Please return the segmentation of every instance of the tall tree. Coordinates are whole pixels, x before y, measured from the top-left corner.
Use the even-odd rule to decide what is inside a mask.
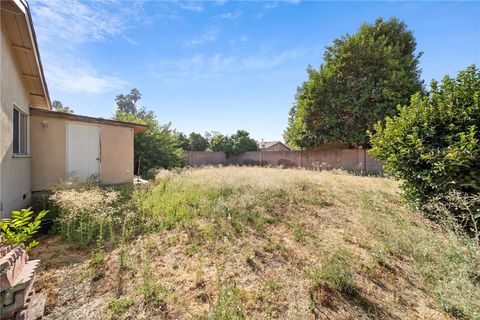
[[[137,109],[137,102],[141,99],[142,95],[138,89],[134,88],[135,89],[131,89],[130,93],[126,94],[121,94],[117,95],[115,100],[119,111],[120,111],[127,114],[137,114],[138,110]]]
[[[147,129],[142,133],[134,135],[134,157],[135,173],[139,171],[142,176],[148,178],[152,177],[153,169],[178,167],[184,165],[183,152],[180,146],[180,142],[176,133],[171,127],[170,123],[162,125],[157,120],[153,112],[143,107],[139,109],[136,108],[136,102],[140,99],[141,95],[139,91],[135,89],[137,98],[131,98],[130,100],[133,104],[134,108],[129,107],[128,103],[124,104],[120,103],[118,97],[123,95],[118,95],[116,100],[118,107],[114,119],[122,121],[138,123],[146,125]]]
[[[378,121],[382,121],[387,116],[394,116],[397,112],[397,106],[407,104],[412,95],[423,90],[423,83],[420,78],[419,60],[421,53],[415,53],[416,43],[413,34],[404,23],[395,18],[385,21],[379,18],[372,24],[363,24],[356,34],[344,36],[340,39],[335,39],[332,45],[326,48],[324,62],[318,70],[308,67],[308,79],[297,89],[296,102],[290,111],[289,124],[284,134],[285,141],[298,148],[309,148],[325,142],[342,142],[353,145],[367,146],[369,142],[367,132]]]
[[[212,151],[223,152],[227,154],[231,154],[232,152],[232,143],[230,138],[218,132],[213,132],[210,134],[209,145],[209,149]]]
[[[233,154],[237,154],[249,151],[256,151],[258,150],[258,146],[256,141],[250,137],[249,133],[247,131],[243,130],[237,130],[237,132],[230,137],[232,146],[232,152]]]
[[[183,150],[189,150],[189,142],[190,142],[188,138],[184,133],[180,132],[175,132],[176,135],[179,142],[179,147]]]
[[[204,151],[207,149],[208,145],[208,140],[200,134],[193,132],[189,134],[189,150],[192,151]]]
[[[65,105],[60,101],[59,100],[55,100],[53,101],[52,102],[52,109],[58,112],[70,113],[74,113],[74,110],[69,107]]]

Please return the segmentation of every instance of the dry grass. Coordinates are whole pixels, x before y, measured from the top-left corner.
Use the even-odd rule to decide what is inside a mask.
[[[37,289],[48,292],[47,319],[353,319],[370,318],[393,319],[419,319],[480,318],[480,266],[478,249],[469,240],[437,227],[416,213],[410,211],[399,200],[397,183],[387,178],[354,176],[339,172],[317,172],[289,169],[224,167],[160,173],[155,184],[144,196],[139,213],[151,231],[129,243],[107,247],[102,259],[85,250],[71,252],[56,236],[45,240],[30,256],[42,259],[43,266],[37,280]]]

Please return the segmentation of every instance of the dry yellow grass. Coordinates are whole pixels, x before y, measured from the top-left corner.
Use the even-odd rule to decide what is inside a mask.
[[[480,317],[480,280],[478,248],[466,239],[440,228],[404,206],[399,199],[398,183],[386,178],[355,176],[340,172],[318,172],[291,169],[223,167],[160,173],[156,182],[142,200],[140,211],[153,231],[123,245],[113,244],[108,248],[104,265],[93,264],[87,251],[70,252],[58,237],[49,237],[30,255],[43,260],[43,267],[37,278],[37,288],[49,294],[47,319],[346,319],[372,318],[389,319],[447,319],[458,317],[475,319]]]

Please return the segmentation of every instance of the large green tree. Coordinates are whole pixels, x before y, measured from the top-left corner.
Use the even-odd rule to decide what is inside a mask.
[[[188,150],[191,151],[204,151],[207,149],[208,145],[209,144],[207,139],[200,134],[199,133],[191,132],[188,139],[189,141],[189,146]]]
[[[175,131],[175,134],[179,142],[179,147],[183,150],[187,151],[190,147],[190,143],[189,139],[184,133]]]
[[[284,134],[285,141],[297,148],[310,148],[322,143],[333,142],[342,142],[353,145],[367,146],[369,142],[367,132],[377,121],[396,114],[397,106],[407,104],[411,95],[423,90],[423,83],[420,79],[419,59],[422,54],[416,52],[416,43],[413,34],[404,23],[395,18],[386,21],[379,19],[372,24],[363,24],[357,33],[334,40],[332,45],[327,47],[324,56],[324,62],[318,70],[308,67],[308,79],[297,89],[296,102],[290,111],[288,127]]]
[[[134,140],[134,153],[135,173],[139,173],[144,177],[150,178],[152,175],[152,169],[179,167],[184,165],[184,159],[183,152],[180,146],[181,143],[175,130],[171,129],[171,124],[169,123],[163,125],[158,122],[153,112],[144,107],[137,108],[136,103],[142,97],[138,90],[138,98],[134,103],[135,108],[125,108],[125,100],[119,100],[117,95],[117,110],[114,117],[115,120],[137,123],[146,125],[147,129],[142,133],[135,135]]]
[[[218,132],[213,132],[210,134],[209,145],[209,149],[212,151],[223,152],[227,154],[231,154],[233,150],[232,147],[232,143],[231,138]]]
[[[256,151],[258,150],[258,146],[256,141],[250,137],[249,133],[247,131],[243,130],[237,130],[237,132],[230,137],[232,146],[232,153],[234,154],[238,154],[249,151]]]
[[[135,88],[134,88],[127,94],[121,94],[117,95],[115,100],[119,111],[120,111],[127,114],[137,114],[138,110],[137,109],[137,103],[141,98],[141,94],[139,90]]]
[[[227,155],[231,155],[238,154],[249,151],[258,151],[258,146],[256,141],[250,137],[250,135],[247,131],[243,130],[236,130],[238,131],[230,136],[221,134],[217,132],[213,132],[209,134],[209,150],[214,151],[218,151],[226,153]]]

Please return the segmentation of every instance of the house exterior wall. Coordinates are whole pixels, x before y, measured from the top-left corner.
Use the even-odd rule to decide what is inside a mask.
[[[27,92],[22,81],[21,76],[16,65],[13,53],[7,37],[3,22],[1,27],[0,50],[0,57],[1,71],[0,84],[1,88],[0,101],[1,105],[0,120],[0,202],[1,217],[5,217],[9,215],[12,210],[23,208],[28,206],[31,198],[31,188],[30,169],[31,159],[28,157],[13,157],[13,107],[14,105],[24,113],[29,115],[29,102]]]
[[[134,162],[134,131],[132,128],[108,125],[101,125],[101,180],[102,184],[116,184],[134,181],[133,180]]]
[[[30,123],[31,131],[31,147],[32,161],[31,165],[32,171],[32,191],[40,191],[49,189],[54,184],[61,180],[65,179],[66,173],[66,123],[65,119],[32,115]]]
[[[67,140],[66,136],[68,119],[51,116],[33,114],[31,118],[32,186],[32,191],[40,191],[47,190],[59,181],[66,179],[67,163],[66,154]],[[129,182],[133,181],[133,142],[134,132],[132,128],[100,124],[100,156],[101,160],[100,171],[100,180],[102,184],[115,184]]]

